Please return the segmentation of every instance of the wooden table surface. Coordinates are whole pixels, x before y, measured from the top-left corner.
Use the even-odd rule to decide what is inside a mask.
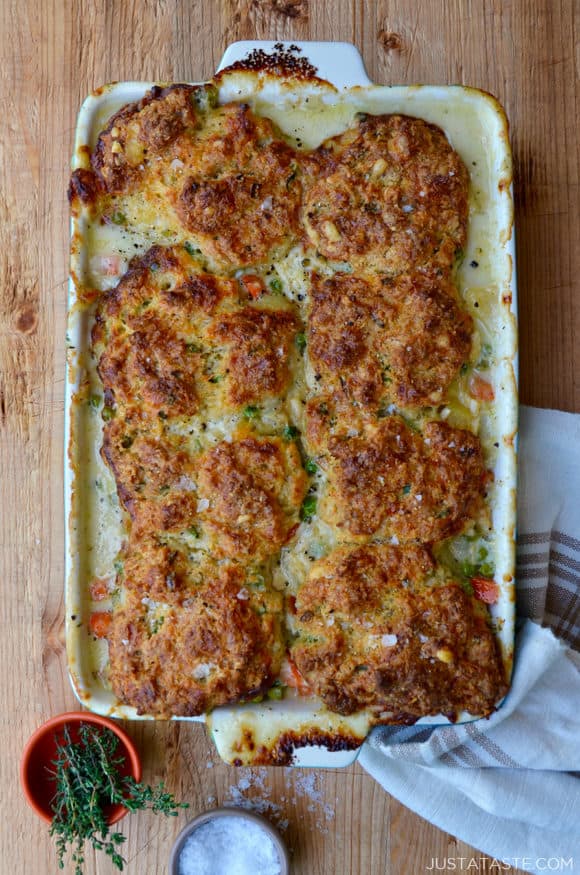
[[[212,75],[226,45],[239,38],[349,40],[360,48],[370,75],[378,83],[466,83],[493,92],[508,110],[516,163],[517,243],[521,328],[521,396],[524,403],[580,411],[579,288],[579,145],[580,8],[575,0],[416,0],[412,2],[357,0],[123,0],[0,0],[0,272],[0,468],[1,472],[0,675],[2,679],[0,865],[2,872],[56,873],[56,859],[47,828],[27,807],[18,788],[18,762],[25,739],[45,718],[76,706],[67,676],[63,630],[63,402],[68,213],[65,195],[76,114],[83,98],[92,88],[112,80],[200,80]],[[385,793],[360,767],[325,772],[283,769],[237,770],[219,763],[201,725],[158,723],[128,727],[143,754],[146,780],[164,779],[171,790],[191,804],[191,815],[217,803],[253,798],[284,830],[294,857],[294,875],[407,875],[426,871],[433,858],[475,857],[479,872],[488,871],[478,852],[423,821]],[[150,814],[125,819],[127,874],[164,872],[171,843],[187,817],[163,821]],[[87,853],[87,874],[113,872],[109,862]]]

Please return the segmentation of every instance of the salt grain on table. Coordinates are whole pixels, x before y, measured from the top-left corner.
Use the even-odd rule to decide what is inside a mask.
[[[276,846],[268,834],[257,824],[227,816],[214,820],[210,820],[194,830],[186,841],[179,857],[179,875],[239,875],[280,875],[281,871],[280,859]]]
[[[237,785],[230,785],[228,794],[222,803],[226,806],[233,806],[252,810],[268,817],[282,833],[289,828],[289,821],[284,807],[271,800],[272,788],[268,786],[268,770],[264,768],[241,768],[238,773],[239,777]],[[328,825],[335,817],[335,811],[332,805],[324,802],[323,792],[320,788],[320,778],[316,773],[288,768],[283,769],[287,793],[279,801],[286,804],[288,800],[301,799],[308,799],[307,811],[316,815],[315,824],[317,831],[324,835],[329,833]],[[212,805],[216,800],[212,797],[206,801]]]

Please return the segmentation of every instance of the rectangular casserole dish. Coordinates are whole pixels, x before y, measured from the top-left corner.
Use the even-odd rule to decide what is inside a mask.
[[[235,65],[255,49],[272,53],[280,43],[236,43],[228,48],[220,65],[217,81],[220,102],[243,101],[274,120],[285,134],[310,148],[345,129],[359,112],[413,115],[441,126],[469,169],[471,178],[470,211],[467,249],[458,276],[460,291],[482,337],[493,349],[488,372],[496,393],[493,408],[481,416],[480,433],[494,477],[490,500],[495,538],[493,558],[500,599],[490,609],[508,678],[513,654],[517,397],[516,382],[517,343],[511,158],[505,114],[492,96],[461,86],[375,86],[367,79],[358,50],[345,43],[302,43],[296,49],[283,45],[284,57],[307,58],[317,70],[316,78],[302,66],[262,65],[263,57],[255,54],[251,70]],[[137,720],[136,710],[119,703],[102,680],[107,647],[89,634],[89,581],[111,575],[122,537],[121,516],[113,478],[99,456],[102,424],[91,402],[96,376],[89,348],[95,301],[82,290],[90,286],[90,258],[99,242],[81,215],[73,220],[69,319],[67,339],[66,434],[68,463],[65,471],[67,528],[66,625],[68,664],[73,688],[81,703],[95,712]],[[329,711],[317,700],[288,696],[282,700],[217,708],[206,717],[186,718],[207,723],[222,759],[237,764],[274,763],[319,766],[341,766],[352,762],[369,729],[369,715],[363,712],[347,717]],[[122,106],[141,98],[153,83],[128,83],[105,86],[86,99],[79,116],[72,167],[81,167],[107,119]],[[446,717],[422,718],[421,723],[445,723]]]

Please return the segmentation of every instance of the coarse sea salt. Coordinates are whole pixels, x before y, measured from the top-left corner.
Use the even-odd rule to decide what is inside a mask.
[[[225,816],[210,820],[195,828],[184,844],[179,857],[179,875],[278,875],[282,872],[280,857],[275,844],[268,834],[259,824],[232,816]]]
[[[383,634],[381,640],[381,642],[384,647],[392,647],[396,645],[398,639],[396,634]]]

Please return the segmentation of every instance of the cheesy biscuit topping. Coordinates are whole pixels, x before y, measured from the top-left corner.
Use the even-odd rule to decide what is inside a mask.
[[[302,217],[307,240],[329,259],[351,263],[355,269],[380,271],[392,276],[435,264],[448,272],[466,239],[468,177],[464,164],[450,145],[441,129],[424,121],[400,115],[380,116],[366,115],[360,118],[358,126],[326,141],[306,162],[305,189]]]
[[[486,713],[493,709],[498,693],[505,691],[496,642],[486,620],[486,609],[451,579],[436,569],[429,552],[423,548],[371,545],[355,548],[342,548],[315,563],[295,602],[295,641],[291,653],[305,679],[331,709],[346,714],[369,706],[388,722],[413,722],[421,715],[435,713],[453,713],[459,706],[473,713]]]
[[[338,273],[330,278],[313,277],[308,325],[309,352],[311,363],[324,386],[332,390],[335,397],[374,411],[391,403],[404,407],[418,407],[439,404],[446,396],[449,386],[470,354],[473,325],[471,318],[460,306],[454,284],[434,274],[401,275],[397,278],[353,275]]]
[[[276,693],[279,699],[289,678],[300,694],[317,694],[329,709],[344,715],[368,708],[373,722],[410,722],[431,714],[489,714],[505,690],[500,656],[485,606],[474,597],[455,546],[489,529],[487,462],[477,433],[478,400],[465,400],[465,369],[482,357],[482,343],[456,286],[455,272],[467,234],[469,174],[440,128],[406,115],[361,116],[352,127],[307,152],[246,103],[218,104],[216,88],[177,84],[153,90],[112,117],[70,183],[71,205],[104,240],[124,241],[90,259],[81,298],[94,315],[90,346],[102,396],[102,457],[114,477],[123,528],[107,630],[108,662],[103,674],[118,700],[157,717],[198,715],[220,705]]]

